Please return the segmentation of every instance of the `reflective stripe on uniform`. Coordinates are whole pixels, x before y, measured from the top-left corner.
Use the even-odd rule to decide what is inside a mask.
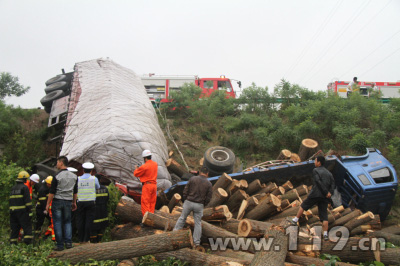
[[[46,200],[46,197],[41,197],[37,200]]]
[[[96,194],[96,197],[99,197],[108,196],[108,193],[103,193],[99,194]]]
[[[100,219],[97,220],[94,220],[93,223],[97,223],[105,221],[109,220],[108,219],[108,217]]]
[[[14,195],[10,196],[10,200],[12,198],[23,198],[23,195]]]
[[[33,215],[32,211],[30,214],[29,212],[29,216],[33,216]]]
[[[24,209],[27,207],[25,206],[10,206],[9,209],[12,210],[20,209]]]
[[[33,236],[31,235],[26,235],[25,234],[24,239],[27,238],[33,238]]]
[[[16,239],[10,239],[10,242],[17,242],[18,240],[18,238],[14,238]]]
[[[27,203],[25,205],[27,206],[31,206],[32,204],[32,202]]]
[[[40,202],[37,202],[37,206],[41,205],[40,204]]]

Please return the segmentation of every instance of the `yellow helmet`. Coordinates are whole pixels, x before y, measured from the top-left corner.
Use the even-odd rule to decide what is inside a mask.
[[[51,184],[53,179],[53,176],[48,176],[45,180],[45,181],[47,184]]]
[[[20,173],[19,171],[18,178],[19,179],[29,178],[31,176],[27,173],[29,172],[24,171],[21,171]]]

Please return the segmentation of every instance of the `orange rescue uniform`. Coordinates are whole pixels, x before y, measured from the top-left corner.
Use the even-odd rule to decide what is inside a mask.
[[[32,201],[33,187],[31,185],[31,184],[30,180],[27,180],[24,184],[28,187],[30,192],[30,197]]]
[[[134,171],[134,176],[138,177],[143,186],[142,185],[141,205],[142,215],[144,215],[147,211],[153,213],[154,213],[157,196],[157,179],[158,167],[157,163],[151,160],[147,160],[144,165],[141,166]]]

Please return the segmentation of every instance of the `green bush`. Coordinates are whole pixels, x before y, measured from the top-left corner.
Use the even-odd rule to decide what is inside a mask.
[[[360,154],[365,154],[366,152],[366,147],[367,149],[370,145],[370,144],[366,136],[362,133],[357,133],[350,142],[350,148],[354,151]]]

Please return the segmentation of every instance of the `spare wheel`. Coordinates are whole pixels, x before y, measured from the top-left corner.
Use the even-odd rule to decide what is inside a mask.
[[[235,156],[233,152],[229,149],[225,147],[219,146],[215,146],[208,149],[207,150],[204,155],[204,165],[214,172],[218,173],[222,173],[224,172],[228,173],[233,171],[233,167],[235,162]]]
[[[50,93],[43,97],[40,101],[42,105],[46,107],[51,106],[53,101],[57,99],[61,98],[65,96],[64,92],[61,90],[57,90]]]
[[[52,84],[57,82],[64,81],[68,83],[71,79],[72,78],[64,74],[60,74],[50,79],[45,82],[45,85],[48,86]]]

